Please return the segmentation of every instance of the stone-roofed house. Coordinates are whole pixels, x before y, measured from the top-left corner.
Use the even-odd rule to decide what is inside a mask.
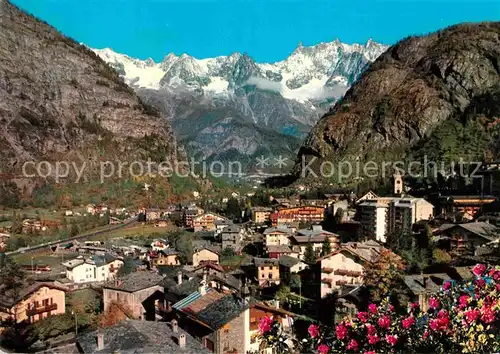
[[[235,251],[239,251],[242,239],[243,239],[244,231],[240,226],[232,224],[224,228],[221,235],[222,245],[222,250],[229,248],[233,249]]]
[[[7,289],[2,285],[0,288],[0,322],[10,320],[19,323],[24,322],[29,323],[33,323],[49,316],[63,314],[65,313],[65,296],[67,289],[49,282],[36,282],[31,284],[26,284],[19,288],[11,289]]]
[[[266,287],[274,285],[279,285],[281,280],[280,275],[280,270],[279,263],[278,259],[262,258],[258,258],[254,258],[254,262],[256,270],[256,274],[258,281],[260,287]]]
[[[497,240],[500,236],[498,232],[498,228],[494,225],[486,222],[469,222],[471,223],[459,224],[444,224],[433,233],[441,239],[440,244],[443,244],[443,239],[446,238],[450,242],[448,246],[452,252],[459,254],[473,254],[475,249],[488,243]]]
[[[197,267],[200,263],[205,262],[209,262],[219,264],[220,249],[212,246],[203,246],[198,248],[197,248],[193,254],[192,258],[193,260],[193,266]]]
[[[159,284],[162,280],[164,276],[148,271],[131,273],[114,281],[106,283],[103,287],[103,293],[104,311],[108,310],[113,302],[119,303],[129,310],[133,318],[151,320],[155,319],[155,301],[163,299],[163,287]]]
[[[337,234],[324,230],[321,225],[312,225],[310,228],[297,230],[297,234],[290,237],[291,244],[293,250],[293,246],[297,246],[300,250],[300,258],[303,259],[307,245],[310,241],[316,254],[319,255],[321,251],[323,243],[326,237],[330,242],[331,250],[335,250],[339,248],[339,244],[340,238]]]
[[[278,245],[290,245],[289,237],[294,233],[290,228],[282,227],[272,227],[268,228],[264,231],[265,241],[265,245],[266,247]]]
[[[214,353],[220,354],[232,352],[239,353],[246,353],[248,349],[249,337],[249,305],[247,301],[235,294],[231,294],[207,287],[202,284],[198,291],[194,292],[186,298],[173,305],[180,317],[180,322],[181,327],[194,337],[200,340],[205,347],[210,351]]]
[[[154,258],[153,262],[154,266],[163,266],[180,265],[180,260],[179,253],[176,249],[170,248],[157,252],[157,257]]]
[[[413,297],[410,301],[418,301],[419,304],[422,311],[426,312],[428,309],[428,301],[431,295],[439,291],[445,281],[451,280],[450,276],[445,273],[435,273],[432,274],[408,275],[404,277],[404,283],[408,288]]]
[[[279,258],[280,276],[283,279],[290,280],[292,274],[298,273],[308,268],[307,264],[296,257],[284,255]]]
[[[290,246],[286,245],[273,245],[267,247],[267,253],[269,257],[269,258],[273,258],[278,259],[283,256],[292,256],[298,258],[299,256],[299,252],[294,251]]]
[[[83,353],[163,353],[206,354],[210,353],[202,344],[185,331],[179,328],[175,320],[170,323],[162,322],[130,320],[126,320],[112,327],[105,328],[98,331],[90,332],[78,336],[77,341],[78,350]]]
[[[354,242],[346,243],[339,249],[318,259],[314,268],[316,276],[321,282],[319,294],[322,298],[344,286],[356,287],[363,283],[363,276],[365,269],[375,262],[378,258],[381,251],[385,248],[375,241],[370,240],[362,243]]]

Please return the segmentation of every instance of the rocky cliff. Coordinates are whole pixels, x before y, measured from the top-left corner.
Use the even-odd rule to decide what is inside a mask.
[[[377,59],[328,114],[322,117],[312,130],[299,152],[299,158],[310,162],[313,157],[319,158],[314,165],[318,166],[319,161],[358,158],[362,160],[384,158],[413,158],[427,155],[431,158],[449,161],[461,157],[472,159],[490,158],[498,155],[497,143],[498,131],[497,124],[500,118],[500,23],[482,23],[457,25],[426,36],[407,38],[390,48]],[[297,163],[296,171],[301,173],[301,166]]]
[[[13,170],[17,172],[23,161],[34,160],[64,160],[97,161],[106,159],[127,160],[150,157],[173,162],[183,150],[177,148],[170,126],[160,113],[142,102],[136,95],[110,67],[92,51],[61,34],[50,26],[25,13],[6,0],[0,0],[0,164],[3,173]]]

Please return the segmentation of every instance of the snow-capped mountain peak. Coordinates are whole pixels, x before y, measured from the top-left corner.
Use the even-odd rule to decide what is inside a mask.
[[[186,54],[179,55],[169,54],[158,64],[151,59],[143,60],[132,58],[124,54],[117,53],[109,48],[94,50],[100,57],[114,67],[131,86],[136,88],[153,89],[180,87],[191,89],[202,90],[208,94],[222,94],[229,95],[238,88],[250,84],[263,89],[277,92],[285,98],[303,102],[328,98],[335,99],[342,95],[348,87],[359,75],[367,64],[375,60],[387,47],[370,39],[365,45],[355,44],[345,44],[337,40],[327,43],[323,42],[313,46],[305,46],[300,42],[295,50],[285,60],[273,63],[256,63],[248,54],[234,53],[230,55],[204,59],[198,59]]]

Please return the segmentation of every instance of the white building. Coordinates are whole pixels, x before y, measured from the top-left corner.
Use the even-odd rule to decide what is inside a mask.
[[[103,282],[111,280],[115,278],[119,268],[124,264],[123,260],[114,257],[108,254],[101,256],[94,255],[86,259],[81,256],[73,260],[62,263],[63,266],[66,267],[66,277],[71,281],[75,283],[100,282]]]
[[[411,228],[414,223],[423,220],[430,220],[433,215],[433,205],[422,198],[404,197],[387,197],[385,198],[377,198],[363,201],[359,204],[361,219],[362,236],[367,239],[374,239],[381,242],[386,242],[387,235],[393,232],[411,232]]]

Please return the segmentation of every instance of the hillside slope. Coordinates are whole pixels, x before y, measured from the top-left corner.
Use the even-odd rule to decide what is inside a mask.
[[[13,171],[18,178],[20,167],[24,161],[54,160],[89,161],[95,164],[103,160],[126,160],[152,158],[159,160],[175,161],[183,156],[183,150],[178,148],[169,125],[159,112],[144,104],[112,69],[92,51],[64,36],[48,25],[25,13],[6,0],[0,0],[0,82],[0,165],[3,173]]]
[[[357,159],[363,160],[376,159],[420,158],[424,155],[439,161],[455,161],[460,157],[471,159],[480,159],[498,156],[497,142],[500,111],[500,23],[482,23],[457,25],[426,36],[407,38],[390,48],[376,60],[331,111],[319,120],[305,141],[299,152],[299,160],[311,161],[316,156],[314,166],[325,160]],[[300,175],[303,164],[297,163],[296,172]]]

